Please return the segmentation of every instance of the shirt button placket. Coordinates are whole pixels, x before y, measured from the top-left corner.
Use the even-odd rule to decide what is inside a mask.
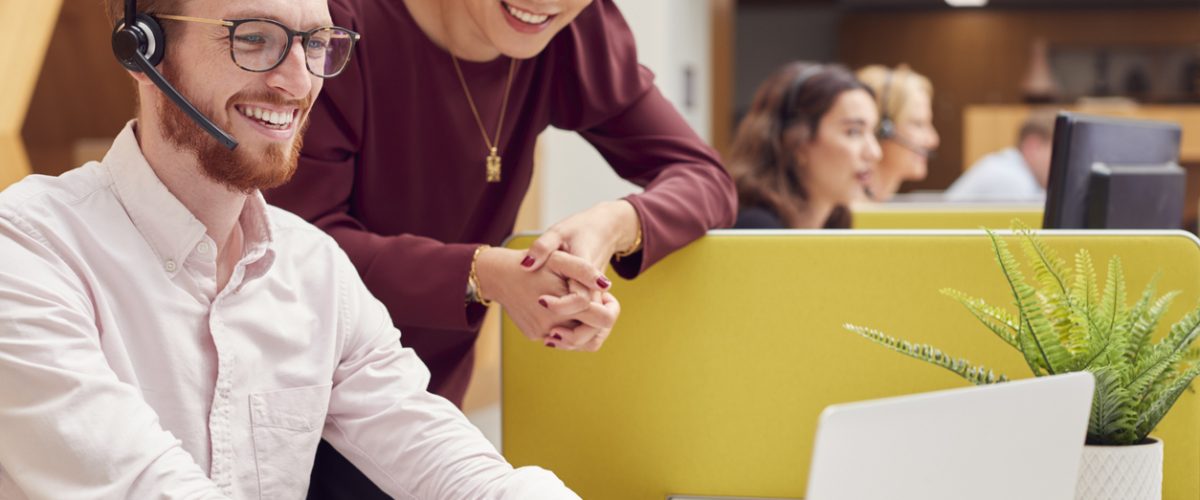
[[[213,438],[213,465],[212,478],[226,496],[232,496],[233,463],[234,457],[232,452],[230,415],[231,397],[231,381],[233,366],[233,357],[224,344],[224,337],[221,333],[220,324],[216,317],[216,303],[210,310],[210,329],[216,349],[218,361],[216,388],[212,412],[210,419]]]

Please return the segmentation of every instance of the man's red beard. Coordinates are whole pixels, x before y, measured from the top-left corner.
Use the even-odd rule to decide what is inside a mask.
[[[235,150],[230,150],[218,142],[189,117],[184,111],[176,106],[164,96],[158,100],[157,107],[166,139],[180,149],[192,152],[196,157],[203,173],[208,177],[234,191],[245,193],[272,188],[286,183],[295,172],[307,124],[304,116],[311,105],[311,98],[300,101],[284,99],[277,94],[241,92],[232,98],[230,102],[251,102],[261,104],[300,107],[296,134],[291,144],[270,144],[262,154],[255,155],[241,147]],[[163,65],[163,73],[167,80],[175,83],[178,90],[186,96],[190,93],[178,83],[182,81],[172,65]],[[202,103],[193,102],[199,111],[211,119],[216,115]],[[216,124],[226,131],[230,130],[232,122]]]

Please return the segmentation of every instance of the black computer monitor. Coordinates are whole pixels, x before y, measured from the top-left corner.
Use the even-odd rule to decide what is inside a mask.
[[[1185,174],[1178,164],[1181,130],[1177,124],[1153,121],[1117,119],[1060,112],[1057,117],[1053,137],[1052,155],[1043,224],[1046,229],[1178,229],[1182,226]]]

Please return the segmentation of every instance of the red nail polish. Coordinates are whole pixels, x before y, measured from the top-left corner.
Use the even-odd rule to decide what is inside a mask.
[[[552,335],[552,338],[556,340],[562,340],[562,336],[556,333]]]
[[[539,299],[538,302],[542,307],[546,308],[550,307],[545,299]]]
[[[601,289],[606,289],[611,286],[611,282],[606,278],[602,276],[597,279],[596,282]]]
[[[556,344],[548,342],[548,343],[544,344],[547,346],[545,347],[554,348],[556,347]]]
[[[531,267],[534,264],[535,260],[530,256],[526,256],[521,263],[522,267],[526,267],[527,268]]]

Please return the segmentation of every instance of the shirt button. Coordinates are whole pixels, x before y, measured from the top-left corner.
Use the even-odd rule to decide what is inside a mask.
[[[173,259],[169,259],[165,261],[164,267],[167,272],[174,272],[177,268],[175,261]]]
[[[197,247],[197,251],[201,254],[206,254],[208,253],[210,249],[210,245],[206,242],[200,242]]]

